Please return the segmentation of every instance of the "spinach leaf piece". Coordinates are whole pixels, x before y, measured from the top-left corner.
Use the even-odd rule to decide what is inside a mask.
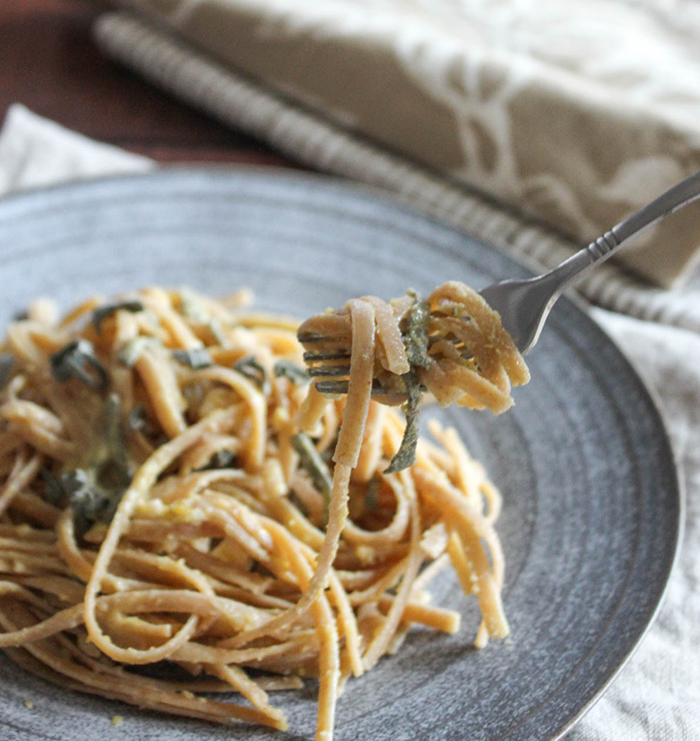
[[[174,358],[183,364],[195,370],[210,367],[214,364],[209,352],[203,347],[199,347],[188,350],[174,350],[172,353]]]
[[[300,463],[309,476],[315,488],[322,494],[325,503],[326,519],[331,497],[332,487],[332,479],[328,467],[319,453],[310,437],[304,433],[298,433],[291,437],[292,445],[299,456]]]
[[[273,369],[276,377],[284,377],[291,381],[294,385],[301,386],[309,381],[309,377],[306,371],[301,367],[286,359],[281,359],[276,362]]]
[[[419,405],[423,389],[417,379],[415,372],[412,370],[402,376],[406,387],[407,399],[403,407],[406,418],[406,428],[399,448],[384,473],[395,473],[410,467],[416,462],[416,451],[419,434]]]
[[[414,297],[414,302],[408,312],[406,320],[406,330],[404,336],[404,343],[406,348],[408,360],[411,367],[417,367],[427,368],[430,362],[428,357],[429,333],[430,306],[427,300],[422,299],[419,294],[414,291],[407,292]]]
[[[98,334],[101,334],[101,326],[103,321],[118,311],[123,310],[133,313],[137,313],[144,310],[144,306],[140,301],[134,300],[128,300],[124,301],[105,305],[97,308],[93,311],[92,320],[94,326]]]
[[[265,394],[269,393],[270,387],[266,372],[263,366],[257,362],[254,356],[247,356],[234,364],[233,369],[240,373],[257,385]]]
[[[108,378],[105,370],[96,358],[92,344],[88,340],[80,339],[70,343],[50,357],[50,366],[53,377],[62,384],[72,378],[76,378],[95,390],[102,390],[107,384]]]

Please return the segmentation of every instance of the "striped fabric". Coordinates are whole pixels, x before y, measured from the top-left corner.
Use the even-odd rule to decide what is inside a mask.
[[[449,181],[414,163],[344,130],[297,105],[253,83],[164,32],[126,13],[105,13],[96,22],[94,32],[97,42],[108,55],[130,67],[155,84],[226,124],[258,137],[289,157],[317,170],[338,175],[389,191],[397,199],[433,217],[451,224],[475,237],[489,242],[536,268],[554,267],[581,247],[540,225],[528,222],[462,186]],[[694,279],[683,289],[666,290],[648,285],[612,263],[606,263],[578,282],[577,289],[589,302],[613,311],[700,332],[700,280]]]

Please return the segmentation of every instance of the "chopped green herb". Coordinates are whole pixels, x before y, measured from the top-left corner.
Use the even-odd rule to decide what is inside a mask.
[[[231,468],[236,463],[237,457],[232,451],[223,449],[216,452],[212,457],[207,465],[197,470],[201,471],[210,470],[215,470],[227,468]]]
[[[82,515],[90,520],[98,520],[105,511],[108,505],[108,498],[102,495],[94,485],[93,478],[87,470],[77,469],[61,476],[62,483],[69,495],[72,507],[79,509]]]
[[[104,426],[103,444],[88,467],[80,468],[57,475],[45,468],[40,472],[45,483],[44,497],[47,502],[59,506],[71,505],[77,532],[83,534],[95,522],[110,522],[124,493],[130,484],[132,478],[130,468],[127,449],[121,423],[121,403],[117,394],[110,394],[105,402],[103,422]]]
[[[76,529],[80,534],[85,533],[93,523],[100,521],[110,521],[119,500],[113,501],[95,484],[94,477],[91,473],[83,469],[77,469],[61,476],[60,480],[67,494],[73,512]]]
[[[45,485],[44,498],[47,502],[55,506],[60,506],[66,503],[67,493],[59,477],[55,476],[52,472],[45,468],[41,470],[41,477],[44,481]]]
[[[183,315],[192,322],[208,326],[219,345],[225,344],[225,336],[220,318],[212,315],[204,300],[198,293],[187,287],[183,287],[179,289],[180,303],[180,309]]]
[[[113,499],[100,487],[95,484],[94,475],[85,469],[78,469],[56,476],[47,469],[43,469],[42,474],[45,484],[44,499],[55,506],[65,506],[69,503],[72,508],[76,529],[80,535],[85,533],[93,523],[100,521],[109,521],[113,515],[119,500]]]
[[[398,450],[384,473],[395,473],[410,467],[416,462],[416,451],[419,433],[419,405],[422,392],[422,388],[413,370],[402,376],[406,387],[407,399],[403,407],[406,417],[406,428]]]
[[[123,310],[133,313],[137,313],[144,310],[144,306],[140,301],[134,300],[129,300],[111,304],[109,304],[96,308],[93,313],[92,320],[94,326],[99,335],[101,332],[101,326],[103,321],[118,311]]]
[[[325,503],[326,515],[330,502],[332,487],[332,478],[326,464],[319,453],[310,437],[304,433],[298,433],[291,437],[291,442],[300,459],[300,463],[309,476],[316,489],[322,494]]]
[[[117,393],[111,393],[105,402],[104,414],[105,424],[105,437],[107,460],[102,464],[99,476],[100,480],[113,487],[127,487],[131,480],[127,447],[121,421],[121,401]]]
[[[378,494],[380,486],[380,479],[375,476],[368,483],[364,498],[364,503],[365,509],[371,511],[376,509],[378,505]]]
[[[172,354],[175,359],[195,370],[211,367],[213,365],[213,361],[208,351],[203,347],[199,347],[186,350],[174,350]]]
[[[264,367],[257,362],[254,356],[247,356],[234,364],[233,369],[237,371],[256,384],[265,394],[269,393],[269,384]]]
[[[428,336],[429,330],[430,308],[428,301],[424,300],[414,291],[408,291],[414,298],[414,302],[408,312],[404,337],[408,360],[410,365],[425,368],[429,366],[428,348],[429,340]]]
[[[284,377],[291,381],[294,385],[301,386],[309,381],[309,377],[305,370],[299,366],[286,359],[280,359],[275,365],[273,369],[276,377]]]
[[[53,377],[61,383],[66,382],[73,377],[78,379],[93,389],[100,390],[107,385],[107,373],[96,358],[92,344],[86,340],[80,339],[70,343],[50,357],[50,364]]]
[[[4,389],[11,377],[15,364],[15,358],[9,353],[0,353],[0,390]]]

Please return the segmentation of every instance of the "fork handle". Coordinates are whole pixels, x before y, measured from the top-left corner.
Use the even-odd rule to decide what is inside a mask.
[[[699,170],[665,192],[648,204],[617,225],[593,242],[586,248],[592,256],[592,263],[596,263],[612,254],[621,246],[623,242],[700,197],[700,172]]]
[[[665,217],[682,208],[700,197],[700,172],[699,170],[665,192],[650,203],[614,227],[611,231],[617,238],[619,244]]]
[[[669,215],[691,203],[700,197],[700,171],[697,171],[659,196],[654,200],[621,222],[589,245],[585,250],[590,256],[590,266],[594,265],[613,254],[627,240]]]
[[[668,190],[594,241],[545,275],[550,276],[552,281],[557,287],[557,295],[575,278],[585,271],[595,266],[615,253],[625,241],[669,215],[687,205],[700,197],[700,169]]]
[[[617,251],[626,240],[671,213],[700,197],[700,170],[669,190],[587,246],[575,253],[555,268],[536,277],[524,280],[502,281],[482,289],[481,294],[490,305],[500,314],[503,325],[514,339],[519,350],[524,354],[535,344],[551,308],[564,289],[576,279]]]

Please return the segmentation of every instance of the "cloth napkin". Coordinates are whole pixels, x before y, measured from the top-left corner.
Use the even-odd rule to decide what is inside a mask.
[[[456,185],[465,185],[553,226],[578,242],[589,242],[670,186],[700,168],[700,6],[689,0],[304,0],[116,0],[150,18],[216,60],[265,85],[339,125],[428,168]],[[634,240],[618,258],[663,286],[683,278],[697,259],[699,207]],[[658,249],[672,243],[673,250]]]
[[[147,79],[230,126],[251,133],[297,161],[324,172],[333,173],[388,190],[417,209],[449,223],[510,252],[521,261],[543,267],[554,267],[582,246],[538,222],[527,221],[488,198],[391,149],[377,143],[290,98],[256,82],[161,27],[126,13],[106,13],[96,21],[94,36],[106,53],[142,74]],[[641,318],[661,321],[700,332],[700,277],[697,272],[686,275],[686,286],[667,290],[654,286],[610,261],[576,283],[578,291],[594,304]],[[661,242],[658,249],[664,263],[670,253],[676,254],[676,241]],[[192,5],[207,7],[210,0],[200,0]],[[249,0],[250,7],[257,7],[262,0]],[[673,219],[696,208],[694,204]],[[160,0],[164,8],[174,0]]]
[[[637,652],[599,702],[590,711],[568,736],[569,741],[671,741],[700,738],[700,589],[700,390],[700,335],[698,331],[595,309],[593,314],[637,364],[651,387],[657,392],[672,439],[688,501],[684,547],[658,618]],[[105,174],[146,170],[154,165],[147,159],[98,144],[32,114],[20,106],[11,107],[0,135],[0,194],[36,185],[99,175],[101,165]],[[287,141],[286,151],[293,151],[294,111],[269,98],[269,116],[278,116],[281,136]],[[513,230],[529,228],[505,214],[499,222],[499,212],[490,205],[483,222],[499,225],[508,224]],[[420,190],[428,177],[408,169],[403,173],[415,178],[414,186]],[[300,149],[299,159],[305,160],[303,135],[297,142]],[[483,218],[485,205],[471,210]],[[156,65],[161,57],[153,57],[151,64]]]
[[[145,171],[154,167],[153,161],[143,156],[127,152],[112,146],[94,141],[89,138],[68,130],[51,121],[36,115],[20,104],[14,104],[8,110],[0,136],[0,196],[8,193],[80,179]]]

